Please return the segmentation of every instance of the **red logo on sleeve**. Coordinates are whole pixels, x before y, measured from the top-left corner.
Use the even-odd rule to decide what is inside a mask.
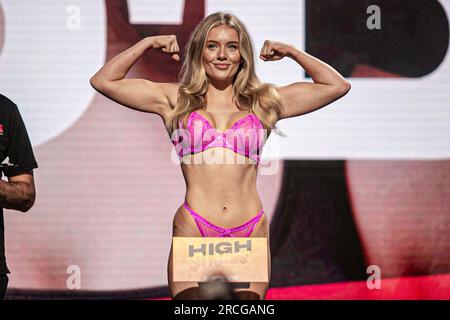
[[[3,127],[3,124],[0,124],[0,135],[3,135],[3,129],[4,131]]]

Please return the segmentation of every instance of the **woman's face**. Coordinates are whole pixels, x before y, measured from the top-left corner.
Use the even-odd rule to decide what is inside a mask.
[[[203,64],[208,77],[215,80],[232,80],[234,76],[237,72],[241,61],[241,57],[239,49],[239,36],[237,30],[231,27],[224,25],[223,25],[212,28],[207,37],[204,50],[203,51]]]

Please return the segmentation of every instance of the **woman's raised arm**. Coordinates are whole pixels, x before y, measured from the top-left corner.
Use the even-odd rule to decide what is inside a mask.
[[[162,116],[169,110],[171,110],[171,103],[169,97],[175,97],[179,88],[176,84],[168,83],[159,83],[144,79],[125,79],[126,74],[147,49],[152,48],[161,48],[163,52],[171,54],[174,60],[179,61],[179,49],[175,35],[162,35],[144,38],[133,46],[117,55],[108,61],[96,74],[91,77],[90,82],[93,88],[105,96],[127,107],[144,112],[156,113]]]
[[[283,108],[280,117],[280,119],[298,116],[317,110],[331,103],[345,95],[351,88],[351,84],[333,68],[324,62],[298,49],[292,45],[274,41],[266,40],[260,54],[260,58],[264,61],[278,61],[286,56],[291,58],[303,67],[306,72],[310,75],[315,83],[305,82],[297,82],[284,86],[276,88],[282,99],[283,103]]]

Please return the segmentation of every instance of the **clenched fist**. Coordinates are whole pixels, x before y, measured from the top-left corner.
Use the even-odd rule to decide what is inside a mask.
[[[152,40],[152,47],[155,48],[160,48],[164,52],[172,55],[172,58],[178,62],[180,61],[180,58],[178,54],[179,52],[179,48],[176,37],[175,35],[159,35],[161,36],[156,36],[150,37]]]
[[[265,41],[260,53],[260,58],[264,61],[275,61],[279,60],[283,58],[290,53],[290,52],[294,47],[293,45],[287,44],[280,42],[268,40],[265,40]]]

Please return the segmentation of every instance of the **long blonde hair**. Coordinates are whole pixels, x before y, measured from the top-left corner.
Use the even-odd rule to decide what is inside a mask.
[[[202,57],[207,37],[211,29],[217,26],[226,25],[235,28],[239,35],[239,46],[242,62],[234,79],[233,86],[233,96],[239,110],[252,112],[259,118],[268,133],[273,129],[277,133],[281,132],[275,125],[279,117],[282,106],[281,99],[273,84],[261,82],[255,72],[253,47],[248,31],[242,22],[235,16],[229,13],[217,12],[208,16],[199,23],[191,34],[185,49],[184,58],[180,73],[179,82],[178,101],[171,115],[166,123],[166,129],[170,134],[177,128],[180,119],[185,127],[188,115],[194,111],[202,108],[206,105],[205,96],[208,86],[208,79],[202,61]]]

